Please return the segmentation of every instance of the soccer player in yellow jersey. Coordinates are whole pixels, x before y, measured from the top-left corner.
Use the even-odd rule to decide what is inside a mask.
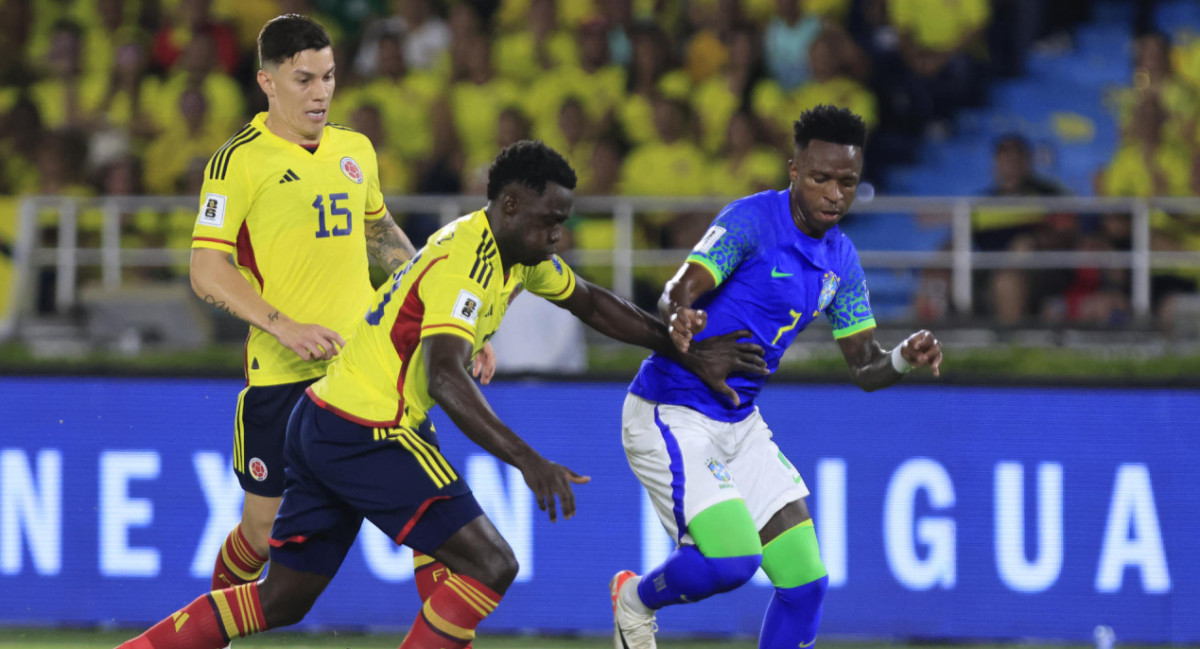
[[[368,275],[368,254],[391,273],[412,256],[414,248],[387,212],[380,189],[375,152],[367,137],[326,121],[335,83],[335,65],[329,37],[317,22],[291,13],[269,21],[260,32],[258,84],[268,98],[268,111],[261,113],[216,151],[206,168],[194,233],[190,275],[194,291],[206,302],[251,324],[245,355],[246,388],[238,395],[233,465],[246,495],[240,524],[228,536],[216,560],[212,584],[215,589],[257,580],[268,555],[268,536],[284,486],[283,440],[289,414],[304,389],[321,375],[368,306],[373,292]]]
[[[661,320],[579,277],[554,253],[572,206],[576,175],[561,155],[539,142],[521,141],[501,151],[489,171],[486,207],[440,229],[411,261],[380,288],[344,350],[300,400],[289,423],[286,445],[288,468],[284,496],[271,535],[271,568],[262,581],[208,593],[121,647],[128,649],[214,649],[234,638],[299,622],[335,574],[366,518],[396,541],[434,557],[453,571],[428,597],[400,648],[461,649],[473,640],[477,625],[492,612],[519,569],[512,550],[481,509],[461,474],[442,454],[427,413],[438,404],[463,433],[493,455],[518,468],[550,521],[576,513],[572,486],[589,480],[539,454],[496,417],[465,368],[497,329],[512,298],[523,289],[550,300],[607,336],[664,353],[696,373],[705,385],[736,401],[736,393],[724,382],[730,373],[765,374],[760,346],[735,341],[750,332],[739,331],[692,344],[684,354],[675,349]]]

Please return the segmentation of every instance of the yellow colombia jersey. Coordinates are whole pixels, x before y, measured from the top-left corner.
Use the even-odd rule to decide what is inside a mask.
[[[323,325],[347,338],[370,304],[372,292],[364,234],[364,220],[381,218],[384,208],[373,147],[364,135],[340,126],[327,125],[314,153],[274,134],[265,126],[266,113],[261,113],[218,150],[206,167],[192,246],[232,253],[242,274],[268,303],[297,322]],[[328,362],[303,360],[263,330],[251,326],[246,349],[246,374],[249,385],[271,385],[295,382],[322,376]]]
[[[560,300],[571,296],[577,283],[573,271],[556,256],[536,266],[513,265],[505,278],[499,255],[485,213],[481,210],[458,219],[435,233],[414,259],[376,292],[374,304],[353,334],[353,340],[330,364],[327,375],[309,389],[318,404],[358,423],[375,427],[420,427],[434,403],[429,394],[421,341],[429,335],[454,334],[472,342],[474,356],[497,330],[509,304],[522,288],[547,299]]]

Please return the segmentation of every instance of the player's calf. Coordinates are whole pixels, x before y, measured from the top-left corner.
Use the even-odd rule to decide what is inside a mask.
[[[457,574],[452,574],[435,588],[422,607],[400,649],[464,649],[470,646],[475,636],[475,629],[497,606],[502,595],[469,576]]]
[[[242,531],[242,525],[239,524],[230,532],[222,546],[215,563],[211,586],[215,590],[257,581],[262,574],[267,558],[255,551]]]
[[[258,593],[258,583],[252,583],[208,593],[161,621],[139,636],[121,645],[118,649],[220,649],[228,645],[231,639],[243,637],[266,630],[267,625]]]
[[[759,644],[759,649],[794,649],[798,647],[811,647],[815,641],[822,613],[823,601],[828,585],[827,571],[820,559],[815,531],[810,519],[782,533],[763,548],[763,568],[775,586],[775,592],[764,617]]]

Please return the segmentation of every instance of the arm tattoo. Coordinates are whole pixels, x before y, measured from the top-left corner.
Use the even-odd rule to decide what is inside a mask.
[[[217,310],[234,317],[241,317],[230,308],[224,300],[219,300],[214,296],[208,293],[203,299],[204,302]]]
[[[372,258],[390,273],[394,272],[410,259],[414,255],[415,251],[410,243],[396,224],[390,214],[385,213],[383,217],[375,221],[367,221],[366,226],[366,240],[368,252]]]
[[[277,310],[267,316],[269,321],[274,322],[278,320],[280,316],[280,312]]]

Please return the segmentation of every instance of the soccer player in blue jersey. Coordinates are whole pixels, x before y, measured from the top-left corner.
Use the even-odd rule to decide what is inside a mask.
[[[622,411],[622,438],[630,466],[650,496],[661,522],[679,545],[666,561],[642,576],[622,570],[610,581],[616,649],[653,649],[656,611],[665,606],[695,601],[742,586],[761,566],[776,588],[761,627],[759,649],[798,649],[814,644],[828,580],[804,498],[809,493],[799,473],[780,451],[754,403],[767,378],[763,375],[730,376],[728,383],[739,394],[738,402],[712,392],[670,358],[654,353],[642,365],[630,388]],[[803,113],[794,126],[794,154],[788,165],[790,184],[786,191],[766,191],[734,201],[722,211],[662,293],[658,307],[678,350],[685,351],[692,342],[738,330],[750,330],[752,341],[764,348],[768,369],[773,373],[790,342],[823,312],[827,316],[856,384],[868,392],[898,382],[912,367],[929,365],[937,376],[942,357],[940,344],[929,331],[916,332],[889,352],[878,344],[862,268],[855,247],[837,226],[853,202],[862,171],[866,130],[862,119],[846,109],[822,105]]]

